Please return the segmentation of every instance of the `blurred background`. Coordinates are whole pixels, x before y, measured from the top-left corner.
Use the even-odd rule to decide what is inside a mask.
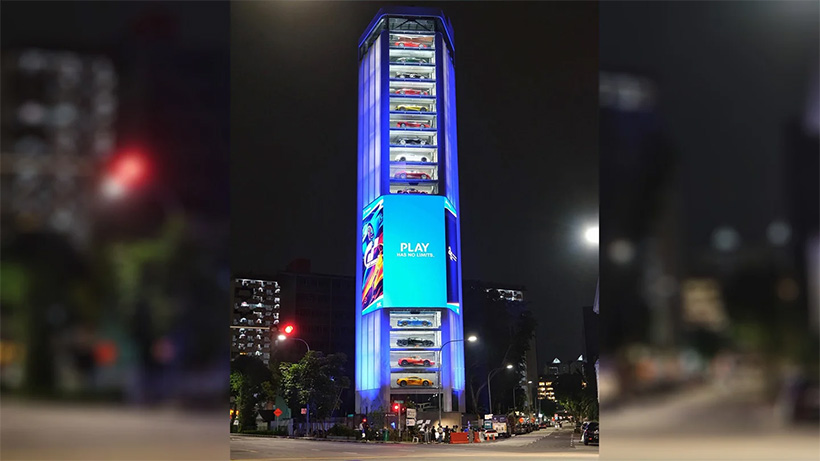
[[[0,122],[1,236],[0,241],[0,388],[2,396],[0,459],[227,459],[228,342],[223,332],[227,317],[229,271],[228,234],[229,68],[229,6],[227,2],[184,3],[148,2],[3,2]]]
[[[605,2],[600,5],[600,53],[601,283],[600,288],[602,353],[599,382],[603,436],[600,454],[605,459],[818,459],[820,413],[818,319],[820,236],[818,232],[820,157],[818,109],[818,2]]]

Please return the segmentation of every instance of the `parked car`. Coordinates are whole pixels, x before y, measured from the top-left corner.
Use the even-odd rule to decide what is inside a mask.
[[[397,379],[397,384],[402,387],[411,386],[421,386],[428,387],[432,385],[432,381],[419,377],[415,376],[406,377]]]
[[[425,173],[417,171],[401,171],[394,174],[394,179],[413,179],[428,180],[432,178],[429,175]]]
[[[419,326],[428,327],[432,326],[432,322],[425,319],[421,319],[417,317],[413,317],[405,319],[400,319],[396,322],[399,327],[412,326]]]
[[[397,72],[395,78],[410,79],[429,79],[431,75],[427,74],[423,74],[414,72]]]
[[[400,347],[432,347],[435,343],[431,340],[414,337],[410,337],[405,339],[398,339],[396,344]]]
[[[410,104],[400,104],[396,106],[396,111],[407,111],[426,112],[428,111],[428,107],[424,105]]]
[[[417,356],[410,356],[408,357],[403,357],[398,360],[398,364],[403,367],[412,366],[421,366],[430,367],[436,364],[428,359],[423,359]]]
[[[414,136],[402,136],[404,137],[399,137],[396,141],[397,144],[404,145],[410,144],[419,145],[426,145],[429,141],[425,138]]]
[[[416,188],[407,188],[409,189],[405,189],[397,191],[398,194],[419,194],[428,195],[428,192],[423,191],[415,189]]]
[[[424,90],[416,88],[396,88],[392,90],[393,94],[412,95],[428,95],[430,94],[429,90]]]
[[[428,154],[406,153],[400,153],[395,159],[395,161],[404,162],[410,161],[411,162],[428,162]]]
[[[404,40],[400,41],[394,42],[394,46],[399,47],[406,48],[404,47],[415,48],[428,48],[430,47],[426,44],[410,40]]]
[[[586,427],[583,429],[581,439],[585,446],[591,443],[599,443],[599,423],[594,421],[586,424]]]
[[[397,121],[396,124],[397,127],[406,128],[404,127],[417,128],[430,128],[430,124],[418,121],[408,120],[403,120],[401,121]]]
[[[426,58],[417,57],[413,56],[401,56],[392,61],[398,63],[424,64],[429,64],[430,60]]]

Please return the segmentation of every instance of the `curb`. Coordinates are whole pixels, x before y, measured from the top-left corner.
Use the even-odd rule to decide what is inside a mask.
[[[252,434],[232,433],[231,436],[266,438],[276,438],[297,440],[314,441],[332,442],[355,443],[364,443],[387,444],[418,445],[422,443],[407,442],[405,441],[379,441],[373,440],[369,441],[365,440],[336,440],[324,438],[302,437],[285,436],[261,434]]]

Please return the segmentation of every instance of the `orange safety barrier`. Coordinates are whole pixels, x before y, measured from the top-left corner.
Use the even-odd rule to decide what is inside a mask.
[[[474,432],[474,443],[481,443],[481,440],[479,432]]]
[[[450,443],[452,444],[456,444],[469,443],[468,434],[464,432],[451,432],[450,435]]]

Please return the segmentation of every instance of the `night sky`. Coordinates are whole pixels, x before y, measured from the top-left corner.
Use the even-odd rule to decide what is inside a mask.
[[[539,368],[556,356],[574,360],[582,351],[581,307],[593,303],[598,273],[597,249],[586,246],[582,236],[585,226],[598,222],[597,89],[598,45],[597,5],[593,3],[425,3],[421,6],[443,8],[454,26],[460,179],[463,278],[528,286],[530,306],[540,324],[537,332]],[[384,3],[320,2],[244,2],[231,4],[231,156],[232,269],[236,272],[276,273],[296,258],[310,258],[313,272],[354,276],[358,225],[356,201],[357,97],[357,46],[361,33]]]

